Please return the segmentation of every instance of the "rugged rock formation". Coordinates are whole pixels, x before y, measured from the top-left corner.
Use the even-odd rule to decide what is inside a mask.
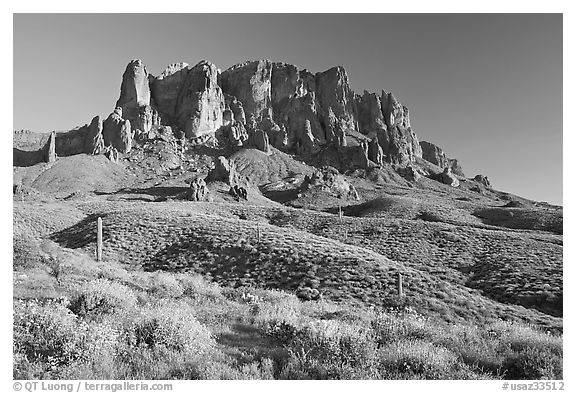
[[[206,61],[202,61],[190,69],[185,80],[176,102],[176,121],[178,126],[184,130],[186,137],[191,138],[197,138],[208,134],[212,134],[223,125],[223,113],[225,109],[225,102],[221,87],[217,84],[218,71],[215,65]]]
[[[87,154],[102,154],[104,147],[104,140],[102,132],[103,128],[102,122],[99,116],[95,116],[92,120],[90,124],[86,126],[84,145],[84,152]]]
[[[446,167],[443,172],[436,174],[431,176],[431,178],[445,184],[449,185],[453,187],[458,187],[460,183],[459,181],[456,177],[452,172],[450,167]]]
[[[236,65],[224,71],[220,76],[219,81],[220,85],[225,93],[235,96],[242,104],[245,112],[253,115],[255,119],[260,119],[264,114],[268,112],[271,105],[271,86],[272,64],[269,60],[261,60],[257,61],[250,61]]]
[[[337,66],[323,72],[316,74],[316,94],[322,116],[320,120],[324,125],[325,130],[324,139],[328,144],[336,139],[336,135],[341,132],[354,131],[358,130],[356,118],[356,111],[354,98],[354,94],[349,85],[348,77],[343,67]],[[318,138],[321,142],[324,140]]]
[[[255,146],[258,149],[268,154],[272,153],[271,152],[270,144],[268,134],[264,131],[260,129],[257,129],[251,132],[250,140],[251,144]]]
[[[169,65],[159,76],[150,78],[151,95],[157,109],[161,114],[162,120],[168,124],[176,124],[177,104],[179,95],[186,81],[189,70],[189,64],[182,62]]]
[[[422,158],[442,168],[450,168],[453,173],[460,176],[464,176],[462,169],[458,162],[458,160],[447,157],[443,150],[436,145],[426,141],[421,141],[420,144],[422,151]]]
[[[189,192],[187,198],[192,201],[199,202],[204,201],[208,201],[209,192],[208,188],[204,179],[198,178],[194,178],[190,183],[190,187]]]
[[[367,158],[379,166],[383,165],[384,161],[384,154],[380,144],[379,143],[377,138],[376,137],[371,140],[368,144]]]
[[[123,76],[120,96],[115,106],[122,108],[124,118],[130,121],[134,130],[140,130],[144,132],[148,132],[152,126],[160,124],[160,120],[157,111],[151,107],[151,95],[149,83],[149,75],[141,60],[135,59],[130,62],[127,66]]]
[[[112,162],[117,164],[119,161],[119,153],[117,149],[111,146],[108,146],[103,148],[103,153],[105,157],[106,157]]]
[[[407,165],[406,167],[400,167],[396,169],[396,172],[401,175],[401,176],[407,180],[415,182],[419,180],[423,175],[418,169],[411,165]]]
[[[223,156],[219,156],[215,161],[215,166],[208,174],[206,178],[206,182],[221,181],[233,186],[242,184],[241,177],[236,170],[236,167],[233,161],[230,161]]]
[[[52,132],[51,132],[47,143],[45,149],[45,159],[48,163],[56,161],[56,132],[54,131]]]
[[[131,124],[129,120],[126,120],[122,118],[123,113],[122,108],[117,107],[103,123],[103,129],[102,133],[105,145],[114,147],[120,152],[127,153],[131,151],[132,145],[132,137]]]
[[[304,192],[312,188],[317,188],[323,191],[328,192],[340,198],[352,198],[358,200],[359,198],[358,194],[354,186],[348,182],[344,176],[335,168],[329,166],[325,166],[310,176],[306,176],[300,190]]]
[[[491,188],[491,185],[489,180],[488,177],[484,176],[485,175],[478,174],[472,179],[475,181],[485,186],[486,187]]]

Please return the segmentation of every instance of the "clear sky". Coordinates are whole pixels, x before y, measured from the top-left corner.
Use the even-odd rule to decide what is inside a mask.
[[[314,72],[341,65],[346,68],[354,92],[390,90],[410,111],[412,125],[419,138],[440,145],[450,157],[458,158],[466,174],[471,177],[479,173],[487,175],[495,188],[540,201],[562,205],[562,14],[245,14],[227,15],[161,14],[15,14],[14,19],[14,129],[30,129],[36,131],[66,130],[89,122],[94,115],[107,116],[113,109],[119,93],[122,74],[129,60],[140,57],[151,74],[158,74],[170,63],[185,61],[192,65],[203,59],[211,61],[222,69],[245,60],[263,58],[290,63]]]

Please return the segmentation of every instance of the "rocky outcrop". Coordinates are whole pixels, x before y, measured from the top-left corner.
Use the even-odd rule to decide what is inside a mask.
[[[204,179],[198,178],[194,178],[190,183],[190,188],[187,196],[188,200],[196,202],[209,201],[209,192],[208,188]]]
[[[150,76],[141,60],[135,59],[128,64],[122,78],[121,91],[120,96],[115,106],[122,108],[124,118],[130,122],[134,130],[140,130],[144,132],[148,132],[152,126],[160,124],[158,112],[151,107],[151,95],[149,83]]]
[[[107,146],[103,148],[103,152],[104,156],[110,160],[112,162],[117,164],[119,161],[119,153],[117,149],[111,146]]]
[[[218,75],[218,71],[215,65],[206,61],[202,61],[190,69],[178,96],[176,104],[175,118],[177,124],[184,132],[187,138],[197,138],[208,134],[212,134],[223,125],[223,113],[225,109],[225,102],[223,92],[217,82]]]
[[[333,142],[336,138],[337,134],[345,133],[348,131],[357,131],[356,111],[354,98],[354,94],[349,85],[348,77],[343,67],[337,66],[323,72],[316,74],[316,94],[320,109],[321,119],[324,125],[325,131],[323,140],[327,143]]]
[[[384,161],[389,163],[403,165],[415,160],[416,157],[421,157],[421,149],[419,145],[417,137],[411,129],[408,109],[399,103],[391,93],[387,93],[383,91],[381,96],[365,91],[363,95],[356,97],[357,106],[358,122],[360,132],[372,138],[376,137],[382,150]]]
[[[189,70],[189,64],[182,62],[169,65],[159,76],[150,78],[151,96],[157,109],[161,114],[162,120],[168,124],[176,124],[177,112],[177,106],[178,98],[182,89],[186,82]]]
[[[264,131],[260,129],[256,129],[251,132],[250,141],[253,146],[267,154],[270,154],[271,152],[270,144],[268,134]]]
[[[130,121],[122,118],[123,113],[122,108],[117,107],[103,123],[103,129],[102,133],[105,146],[112,146],[122,153],[127,153],[131,151],[132,145],[132,134]]]
[[[267,60],[260,60],[258,61],[250,61],[236,65],[224,71],[220,76],[219,81],[220,85],[225,93],[236,97],[242,104],[245,112],[254,116],[258,120],[271,109],[271,87],[272,63]]]
[[[450,168],[451,167],[446,167],[443,172],[433,175],[431,175],[431,178],[445,184],[449,185],[453,187],[458,187],[460,183],[456,176],[455,177]]]
[[[102,153],[104,148],[104,140],[102,132],[103,128],[102,122],[99,116],[95,116],[92,120],[90,124],[86,126],[84,145],[84,152],[87,154],[92,154],[94,155]]]
[[[328,192],[339,198],[351,198],[357,200],[359,199],[358,193],[353,185],[349,183],[346,179],[335,167],[325,166],[319,170],[312,174],[312,176],[305,176],[304,182],[302,184],[301,191],[304,192],[312,188],[319,189],[323,191]]]
[[[429,162],[433,163],[441,168],[450,168],[451,172],[455,174],[460,176],[464,176],[462,169],[458,162],[458,160],[447,157],[443,150],[435,144],[425,141],[421,141],[420,144],[422,151],[422,158]]]
[[[46,162],[50,163],[56,161],[57,156],[56,155],[56,132],[52,131],[49,136],[48,141],[45,147],[45,158]]]
[[[485,175],[477,174],[473,179],[474,181],[479,183],[485,186],[486,187],[491,188],[491,184],[488,178],[489,177],[483,176]]]
[[[374,137],[368,144],[367,158],[379,166],[383,165],[384,161],[384,154],[382,149],[376,137]]]
[[[417,182],[423,175],[423,173],[415,167],[411,165],[407,165],[406,167],[400,167],[396,169],[396,172],[401,176],[407,180],[414,182]]]
[[[206,182],[221,181],[233,186],[242,184],[241,177],[238,173],[235,165],[233,161],[229,161],[226,157],[220,156],[214,162],[215,166],[208,174],[206,178]]]

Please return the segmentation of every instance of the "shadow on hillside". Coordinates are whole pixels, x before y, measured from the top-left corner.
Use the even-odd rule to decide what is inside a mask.
[[[45,162],[44,155],[42,151],[26,151],[15,148],[13,148],[13,166],[22,167],[27,167],[36,165],[36,164]]]
[[[95,194],[98,195],[120,195],[124,194],[129,195],[147,195],[155,197],[178,197],[182,196],[188,192],[189,187],[180,187],[152,186],[154,187],[142,188],[123,188],[119,190],[112,193],[100,192],[96,191]]]
[[[72,226],[51,234],[49,238],[63,247],[73,249],[82,248],[97,241],[97,218],[102,216],[103,222],[103,239],[104,241],[110,238],[110,234],[107,230],[106,223],[106,214],[91,214],[76,224]]]
[[[282,360],[288,356],[288,352],[274,339],[264,336],[258,328],[246,324],[236,323],[231,326],[231,332],[220,334],[217,340],[218,344],[224,346],[224,352],[233,357],[241,364],[252,361],[252,359],[246,357],[247,353],[258,358],[266,357],[278,361]]]

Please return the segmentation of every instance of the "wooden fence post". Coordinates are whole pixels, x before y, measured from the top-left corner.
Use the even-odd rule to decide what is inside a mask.
[[[102,238],[103,240],[102,233],[102,218],[98,216],[97,223],[97,249],[96,251],[97,261],[100,262],[102,261],[102,253],[103,249]]]
[[[257,235],[258,243],[260,243],[261,239],[261,234],[260,225],[258,221],[257,223]]]
[[[402,274],[400,273],[398,273],[397,290],[398,288],[398,295],[401,299],[403,296],[403,291]]]

